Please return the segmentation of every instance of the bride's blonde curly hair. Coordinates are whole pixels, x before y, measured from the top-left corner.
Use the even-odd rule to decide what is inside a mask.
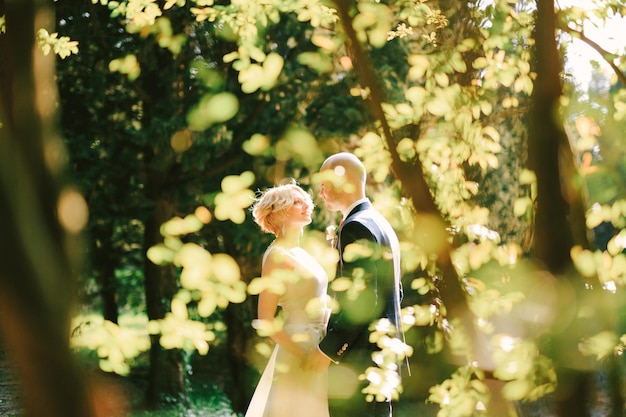
[[[284,234],[284,225],[287,218],[286,210],[294,204],[294,196],[291,191],[295,190],[300,194],[303,200],[311,211],[314,206],[311,196],[292,180],[291,182],[273,187],[257,193],[257,197],[251,209],[254,220],[260,227],[262,231],[273,234],[278,237],[281,233]]]

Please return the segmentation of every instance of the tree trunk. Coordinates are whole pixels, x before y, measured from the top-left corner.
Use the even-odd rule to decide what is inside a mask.
[[[438,236],[446,236],[450,233],[445,229],[447,224],[436,205],[424,176],[423,170],[418,157],[412,164],[401,161],[396,149],[397,141],[387,121],[381,104],[386,101],[385,95],[379,83],[370,59],[360,42],[352,25],[352,18],[350,12],[351,2],[336,1],[335,4],[349,42],[350,50],[358,72],[359,78],[364,86],[368,87],[370,91],[370,98],[368,103],[376,121],[380,122],[381,128],[388,144],[388,149],[392,158],[392,169],[395,176],[401,181],[403,190],[413,203],[418,216],[425,216],[437,218],[438,229],[432,233]],[[470,315],[465,293],[460,284],[458,275],[451,261],[452,245],[448,246],[435,255],[443,279],[436,283],[450,319],[458,319],[460,324],[467,330],[467,334],[473,338],[474,328]]]
[[[571,267],[570,250],[574,243],[574,237],[568,219],[571,215],[572,206],[564,194],[564,188],[571,179],[564,169],[573,159],[563,127],[559,124],[558,115],[559,99],[562,93],[561,65],[555,38],[555,18],[553,1],[538,1],[538,10],[536,28],[537,79],[535,83],[533,97],[533,108],[531,114],[531,133],[529,143],[529,165],[537,174],[537,198],[535,251],[537,258],[543,262],[549,271],[557,273],[564,273]],[[565,180],[562,185],[561,178]]]
[[[0,36],[0,78],[1,82],[0,127],[0,242],[0,332],[23,389],[25,409],[29,415],[40,417],[85,417],[97,415],[89,402],[85,382],[69,347],[69,322],[74,299],[75,279],[72,266],[72,254],[77,253],[75,237],[69,236],[59,223],[60,174],[63,170],[63,150],[55,131],[56,88],[54,78],[54,55],[45,56],[36,46],[34,35],[38,27],[50,27],[53,15],[48,3],[30,0],[9,0],[4,2],[1,11],[6,17],[6,32]]]
[[[104,319],[116,323],[118,322],[118,297],[117,284],[115,272],[119,256],[114,249],[113,245],[114,233],[114,219],[102,219],[103,224],[95,226],[92,233],[92,239],[100,243],[98,248],[94,243],[93,248],[94,253],[93,260],[93,269],[97,276],[100,287],[100,296],[102,304],[102,311]]]
[[[148,407],[155,409],[162,405],[178,402],[186,403],[182,352],[178,350],[164,350],[159,344],[159,335],[151,336],[150,365],[148,387],[146,394],[146,399]],[[150,320],[162,319],[170,309],[170,303],[177,290],[177,281],[175,268],[171,265],[165,266],[156,266],[146,256],[144,269],[145,273],[145,286],[147,314]],[[151,216],[145,223],[144,246],[145,251],[156,244],[162,242],[162,237],[159,232],[161,224],[173,217],[174,213],[173,203],[167,198],[161,197],[156,201],[154,210]]]
[[[521,111],[505,118],[499,123],[500,128],[502,150],[498,156],[499,164],[498,168],[487,172],[481,181],[477,200],[480,206],[488,207],[490,214],[488,227],[498,232],[503,243],[515,243],[520,245],[526,254],[530,251],[530,236],[532,231],[531,222],[526,218],[513,216],[511,211],[516,199],[523,195],[528,194],[526,190],[528,186],[520,184],[517,180],[522,170],[526,166],[527,156],[528,130],[527,115]],[[520,96],[520,101],[528,99]]]
[[[245,412],[257,381],[252,382],[248,380],[247,376],[250,375],[250,368],[246,360],[247,352],[247,344],[252,338],[252,334],[251,319],[257,315],[250,317],[250,303],[243,303],[239,304],[231,304],[225,309],[224,314],[225,323],[227,328],[227,335],[228,353],[227,357],[229,372],[229,382],[225,387],[225,394],[231,399],[233,410],[239,412]]]
[[[170,144],[171,135],[175,132],[173,126],[178,125],[177,117],[185,112],[184,99],[185,93],[174,88],[177,83],[171,53],[155,41],[148,42],[137,56],[142,69],[142,74],[134,87],[143,92],[142,97],[143,118],[145,138],[152,137],[146,145],[145,176],[145,196],[154,206],[151,214],[144,224],[144,271],[146,306],[149,320],[156,320],[164,318],[171,308],[171,302],[178,289],[177,271],[174,265],[158,266],[147,259],[146,253],[149,248],[163,241],[163,237],[160,233],[161,225],[173,217],[177,208],[178,189],[171,186],[175,184],[181,184],[180,170],[176,160],[176,155]],[[187,404],[183,355],[180,350],[164,350],[160,345],[158,336],[151,336],[149,382],[146,398],[148,407],[155,408],[172,403]]]
[[[554,2],[544,0],[537,3],[536,41],[537,75],[534,87],[531,117],[531,133],[529,139],[529,166],[535,171],[537,179],[537,202],[535,232],[535,257],[551,273],[560,279],[569,281],[579,296],[578,301],[584,290],[580,278],[573,270],[569,249],[576,243],[588,248],[584,232],[584,222],[582,204],[579,190],[573,187],[573,158],[563,127],[559,122],[558,113],[559,99],[562,93],[562,82],[559,75],[562,67],[556,43]],[[566,417],[591,415],[587,401],[593,384],[591,371],[582,370],[579,366],[584,361],[577,349],[576,328],[575,323],[570,323],[571,329],[557,329],[563,333],[555,337],[551,354],[557,366],[558,382],[556,397],[556,411],[559,416]]]

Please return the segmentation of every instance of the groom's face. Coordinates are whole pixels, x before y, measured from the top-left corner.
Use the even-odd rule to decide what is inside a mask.
[[[343,204],[346,194],[347,189],[345,188],[351,186],[347,180],[345,168],[341,166],[339,166],[332,168],[322,166],[319,174],[320,176],[320,189],[319,196],[323,199],[328,210],[335,211],[341,211],[344,209]]]

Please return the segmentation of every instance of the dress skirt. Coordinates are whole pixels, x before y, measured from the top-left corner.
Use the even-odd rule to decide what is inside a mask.
[[[300,359],[276,345],[263,373],[252,398],[247,411],[245,417],[328,417],[328,378],[326,370],[321,372],[302,370]],[[320,324],[286,324],[285,331],[306,350],[310,350],[316,347],[323,336],[325,326]]]

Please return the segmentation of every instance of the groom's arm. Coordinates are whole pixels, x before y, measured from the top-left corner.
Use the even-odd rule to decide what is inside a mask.
[[[327,334],[320,344],[320,350],[334,362],[340,362],[345,354],[356,345],[363,347],[369,344],[368,339],[369,325],[380,316],[380,304],[378,298],[376,266],[371,257],[361,257],[351,262],[344,256],[341,268],[341,276],[352,280],[353,288],[337,292],[337,299],[339,306],[339,311],[332,314],[327,330]],[[359,222],[353,221],[345,224],[341,232],[341,253],[345,255],[345,248],[353,243],[368,244],[376,244],[376,238],[369,229]]]

